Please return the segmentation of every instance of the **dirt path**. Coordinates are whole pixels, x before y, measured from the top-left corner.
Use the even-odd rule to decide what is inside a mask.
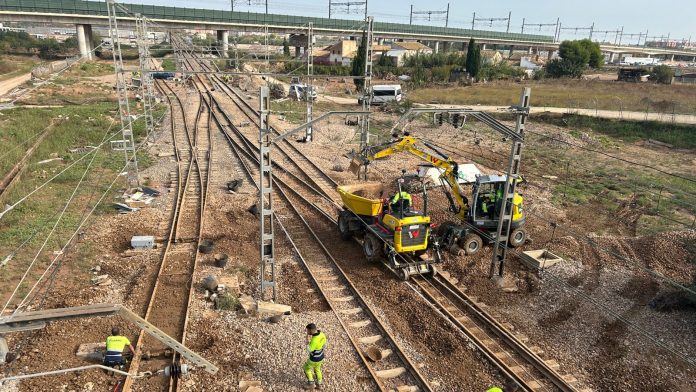
[[[696,115],[670,114],[637,112],[633,111],[618,111],[552,107],[532,107],[530,113],[542,113],[575,114],[593,117],[612,119],[618,119],[644,121],[646,120],[660,122],[696,125]],[[438,108],[449,108],[453,109],[468,108],[474,108],[482,111],[491,112],[499,111],[507,109],[507,106],[471,105],[434,105],[418,104],[415,106]]]
[[[15,88],[28,81],[31,79],[31,72],[3,81],[0,81],[0,98]]]

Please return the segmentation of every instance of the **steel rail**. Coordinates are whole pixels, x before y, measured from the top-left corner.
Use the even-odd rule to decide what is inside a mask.
[[[207,189],[210,176],[209,160],[206,169],[206,183],[203,182],[203,170],[198,158],[196,135],[203,103],[199,103],[199,108],[194,125],[193,133],[186,122],[185,107],[180,98],[166,82],[158,82],[157,86],[164,94],[170,106],[171,129],[177,164],[177,188],[169,232],[162,258],[149,299],[145,315],[146,320],[152,316],[158,296],[162,279],[165,275],[165,269],[169,266],[172,244],[178,242],[179,228],[183,222],[181,218],[186,208],[186,193],[190,190],[198,194],[197,223],[198,236],[194,240],[193,244],[195,248],[192,259],[184,262],[187,266],[186,272],[191,280],[199,255],[198,249],[201,241],[201,235],[204,224],[204,215]],[[177,128],[174,117],[175,107],[179,108],[182,114],[183,122],[183,128],[188,149],[186,166],[183,171],[181,165],[183,155],[177,142]],[[183,343],[185,336],[185,329],[188,322],[188,309],[192,295],[192,284],[181,287],[187,290],[180,299],[187,299],[182,308],[184,317],[180,325],[176,325],[177,330],[174,338],[180,338]],[[142,358],[144,339],[144,334],[142,330],[138,337],[135,349],[136,353],[128,371],[137,372]],[[170,391],[177,390],[177,378],[170,378],[166,381],[166,388]],[[133,381],[128,377],[124,382],[122,390],[126,392],[131,390]],[[191,184],[194,176],[197,176],[197,188]],[[172,297],[158,298],[163,301],[171,301]],[[170,96],[165,90],[169,91],[176,101],[176,106]],[[190,221],[186,220],[185,225],[192,225]],[[208,151],[212,145],[209,141],[208,146]],[[183,172],[187,172],[184,178]]]
[[[320,251],[331,264],[323,268],[330,269],[350,292],[353,296],[347,296],[342,298],[352,297],[349,301],[356,301],[369,317],[374,325],[387,339],[390,352],[397,354],[395,360],[403,364],[406,373],[397,376],[399,381],[403,381],[404,374],[409,374],[412,380],[422,391],[431,391],[429,384],[418,370],[417,366],[407,357],[392,335],[387,332],[384,326],[347,276],[322,242],[318,239],[305,218],[293,204],[287,192],[291,192],[303,201],[308,207],[316,205],[300,193],[296,188],[289,185],[279,174],[274,174],[274,183],[286,205],[285,209],[296,214],[305,230],[311,234],[316,246],[320,246]],[[282,224],[282,219],[276,214],[276,220],[294,248],[297,252],[314,283],[321,293],[343,327],[366,368],[382,391],[393,390],[397,385],[390,388],[384,385],[385,374],[376,369],[376,365],[370,362],[364,353],[365,347],[361,347],[359,340],[354,336],[358,328],[354,327],[352,331],[345,321],[346,315],[342,315],[335,301],[328,295],[321,278],[313,271],[306,259],[302,256],[304,252],[299,249],[298,237],[293,238],[290,226]],[[251,145],[234,125],[220,106],[218,110],[228,123],[228,127],[233,131],[233,135],[228,132],[214,111],[213,116],[233,151],[240,160],[250,180],[255,178],[251,168],[257,166],[258,162]],[[292,174],[285,172],[292,178],[314,193],[317,192],[311,186]],[[320,208],[315,209],[327,216]]]

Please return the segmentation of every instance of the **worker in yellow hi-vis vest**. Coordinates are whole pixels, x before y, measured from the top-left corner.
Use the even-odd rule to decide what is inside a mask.
[[[487,390],[486,392],[515,392],[519,391],[520,386],[517,382],[513,381],[508,381],[503,388],[498,387],[494,387]]]
[[[122,355],[123,350],[127,347],[131,353],[135,353],[130,341],[127,337],[120,335],[120,330],[116,327],[112,327],[111,336],[106,338],[106,351],[104,359],[104,365],[109,366],[120,366],[125,365],[125,360]]]
[[[306,326],[308,341],[307,349],[310,356],[303,366],[303,370],[307,378],[306,390],[320,389],[323,381],[323,377],[321,369],[325,355],[324,351],[326,343],[326,337],[324,333],[320,331],[314,323],[311,323]]]

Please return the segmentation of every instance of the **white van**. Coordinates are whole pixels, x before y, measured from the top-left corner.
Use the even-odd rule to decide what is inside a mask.
[[[373,85],[370,91],[372,104],[383,104],[394,101],[399,103],[403,97],[401,87],[400,85]],[[362,104],[363,97],[358,98],[358,103]]]
[[[307,84],[291,84],[289,87],[288,95],[291,99],[298,100],[305,100],[307,92]],[[315,88],[312,88],[310,96],[312,100],[317,100],[317,93]]]

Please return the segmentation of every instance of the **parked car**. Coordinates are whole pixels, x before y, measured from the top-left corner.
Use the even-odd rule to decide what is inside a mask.
[[[307,84],[291,84],[289,88],[288,95],[291,98],[297,100],[305,100],[308,89]],[[309,89],[311,92],[309,97],[313,100],[317,100],[317,95],[316,91],[312,85]]]

